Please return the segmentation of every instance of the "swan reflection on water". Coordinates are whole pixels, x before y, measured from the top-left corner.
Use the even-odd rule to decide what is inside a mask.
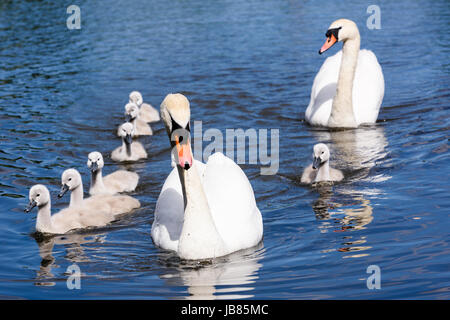
[[[90,262],[88,257],[85,253],[82,244],[91,243],[104,243],[107,234],[77,234],[75,233],[48,237],[36,232],[32,235],[35,239],[38,246],[39,252],[41,259],[40,266],[36,273],[35,284],[37,286],[56,286],[55,276],[52,272],[52,269],[61,267],[55,263],[55,259],[53,255],[53,250],[55,245],[63,245],[66,250],[65,259],[72,263]]]
[[[325,251],[334,251],[345,252],[360,251],[364,251],[371,248],[370,246],[361,246],[368,241],[365,235],[360,236],[358,233],[352,234],[350,232],[366,229],[373,220],[373,209],[370,200],[366,199],[363,194],[353,190],[346,190],[340,191],[337,195],[333,191],[333,186],[328,183],[321,183],[314,186],[319,193],[319,198],[313,202],[312,207],[316,217],[321,223],[319,227],[321,233],[335,232],[339,232],[343,233],[342,242],[342,246],[337,249],[333,248]],[[343,258],[368,256],[368,253],[356,254],[344,256]]]
[[[173,254],[169,254],[169,256],[161,256],[159,262],[165,267],[161,269],[166,273],[160,275],[160,278],[166,281],[168,286],[187,286],[188,295],[184,299],[240,299],[253,297],[254,284],[259,278],[258,273],[262,265],[259,261],[263,258],[265,252],[262,241],[257,246],[239,251],[223,257],[201,261],[197,261],[181,260]]]

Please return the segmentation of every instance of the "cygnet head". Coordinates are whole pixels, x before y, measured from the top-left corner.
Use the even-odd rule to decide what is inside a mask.
[[[47,204],[50,200],[50,194],[48,190],[45,186],[41,184],[37,184],[32,187],[29,192],[29,203],[27,207],[25,208],[25,212],[28,213],[36,206],[39,208]]]
[[[327,39],[322,47],[319,51],[319,54],[321,54],[333,46],[337,42],[344,41],[351,39],[356,39],[360,37],[358,28],[356,24],[352,21],[347,19],[340,19],[333,22],[329,27],[325,35]]]
[[[125,105],[125,113],[126,121],[128,122],[132,121],[137,118],[139,114],[139,110],[138,106],[134,103],[129,103]]]
[[[63,197],[66,192],[70,190],[71,191],[75,189],[80,186],[81,183],[82,185],[82,180],[81,176],[77,170],[72,168],[64,171],[61,177],[61,189],[59,195],[58,193],[58,198],[59,198]]]
[[[161,104],[160,108],[161,118],[162,118],[171,143],[173,153],[175,154],[175,159],[179,167],[187,170],[192,166],[193,158],[190,143],[190,105],[188,99],[182,94],[177,93],[175,94],[168,94]]]
[[[133,125],[129,122],[126,122],[121,125],[119,130],[119,134],[126,143],[131,144],[132,142],[132,138],[134,135],[134,129]]]
[[[140,92],[138,91],[132,91],[129,96],[129,102],[132,103],[136,104],[137,106],[141,106],[141,105],[143,102],[143,98]]]
[[[325,144],[321,143],[314,145],[313,150],[313,163],[312,165],[313,169],[317,169],[322,165],[328,161],[330,157],[330,152],[328,148]]]
[[[94,173],[98,170],[103,168],[104,166],[104,161],[101,153],[96,151],[94,152],[89,153],[88,158],[87,165],[91,171],[93,173]]]

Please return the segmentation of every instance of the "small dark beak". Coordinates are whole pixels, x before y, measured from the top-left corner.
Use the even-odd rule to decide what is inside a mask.
[[[312,167],[313,169],[317,169],[319,168],[321,164],[321,160],[320,157],[314,157]]]
[[[130,114],[126,114],[125,116],[126,122],[131,122],[133,119],[131,115]]]
[[[186,162],[184,166],[184,170],[186,170],[190,169],[191,166],[190,166],[188,162]]]
[[[92,162],[91,166],[90,170],[91,168],[91,172],[96,172],[98,170],[98,166],[97,162]]]
[[[131,144],[132,142],[132,138],[131,134],[127,134],[125,137],[125,141],[127,144]]]
[[[38,204],[33,200],[31,201],[30,201],[28,205],[24,210],[24,212],[28,213]]]
[[[69,186],[67,184],[63,184],[61,188],[60,192],[57,197],[60,198],[62,198],[67,191],[69,190]]]

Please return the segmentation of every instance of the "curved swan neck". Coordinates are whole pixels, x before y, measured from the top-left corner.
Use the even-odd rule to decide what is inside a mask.
[[[192,166],[189,170],[185,170],[177,166],[182,186],[185,206],[184,221],[178,245],[178,252],[180,257],[188,259],[197,259],[208,258],[222,255],[224,250],[224,243],[218,232],[211,213],[206,196],[204,192],[201,180],[194,161]]]
[[[52,228],[51,215],[51,207],[50,200],[48,203],[38,208],[38,212],[36,222],[36,230],[41,232],[45,232],[51,229]]]
[[[353,84],[358,58],[360,47],[360,39],[359,32],[355,38],[346,40],[343,45],[341,62],[337,86],[336,94],[333,100],[331,114],[328,123],[329,127],[356,127],[357,125],[353,110],[353,101],[352,96],[353,88]]]
[[[316,177],[314,181],[317,182],[324,181],[328,181],[332,180],[330,178],[329,161],[325,161],[319,168]]]
[[[71,191],[70,199],[70,203],[69,205],[70,207],[75,206],[77,206],[81,204],[83,200],[83,188],[82,184],[81,184]]]

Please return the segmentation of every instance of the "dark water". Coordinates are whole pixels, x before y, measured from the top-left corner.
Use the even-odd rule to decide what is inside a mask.
[[[125,1],[91,2],[77,1],[81,8],[81,30],[66,29],[66,6],[48,1],[0,1],[0,298],[150,298],[202,298],[313,299],[320,298],[368,299],[391,298],[449,299],[450,295],[449,240],[449,95],[450,7],[448,1],[395,1],[381,3],[381,30],[366,29],[367,8],[371,3],[363,1],[225,1]],[[260,176],[260,165],[242,165],[251,182],[264,220],[264,238],[262,246],[205,264],[188,264],[154,246],[149,235],[156,201],[170,168],[169,143],[161,122],[152,125],[156,135],[140,139],[148,151],[149,159],[125,167],[139,173],[142,181],[133,195],[141,201],[143,208],[100,230],[38,242],[33,236],[36,214],[23,214],[29,187],[42,182],[56,195],[63,169],[75,167],[84,175],[85,191],[88,183],[87,154],[97,149],[107,156],[120,142],[113,133],[123,119],[123,107],[131,90],[141,90],[145,100],[157,107],[168,92],[182,92],[191,100],[192,120],[202,120],[203,130],[233,128],[280,129],[280,165],[277,175]],[[329,23],[342,16],[354,20],[360,28],[363,48],[374,50],[383,69],[386,88],[378,123],[372,127],[336,132],[310,127],[303,121],[313,79],[325,58],[317,54]],[[298,183],[303,169],[311,160],[311,146],[318,141],[327,143],[333,151],[333,165],[345,171],[346,181],[329,187],[311,188]],[[66,268],[75,263],[82,269],[81,290],[66,289]],[[366,285],[368,265],[378,265],[381,270],[381,290],[369,290]],[[122,168],[105,156],[106,172]],[[52,200],[54,209],[65,207],[66,201]],[[324,56],[336,53],[336,47]]]

